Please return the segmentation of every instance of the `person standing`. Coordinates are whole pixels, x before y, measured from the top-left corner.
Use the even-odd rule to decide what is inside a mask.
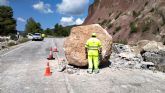
[[[99,56],[102,52],[102,48],[101,41],[100,40],[96,38],[96,33],[92,33],[92,35],[90,39],[88,39],[85,45],[86,58],[88,59],[88,68],[87,73],[92,74],[93,71],[95,74],[99,73],[99,66],[98,68],[99,64]]]

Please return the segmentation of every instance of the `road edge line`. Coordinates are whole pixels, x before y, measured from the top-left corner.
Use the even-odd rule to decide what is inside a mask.
[[[25,46],[26,45],[31,44],[33,42],[28,42],[26,43],[25,43],[21,45],[16,48],[12,49],[14,50],[9,50],[9,51],[1,55],[0,56],[1,57],[5,56],[21,48]]]

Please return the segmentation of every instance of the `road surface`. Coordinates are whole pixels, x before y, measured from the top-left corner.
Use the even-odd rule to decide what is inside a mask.
[[[74,74],[70,74],[63,72],[59,72],[57,71],[58,67],[57,57],[56,60],[49,61],[52,72],[52,76],[48,77],[45,77],[44,74],[45,68],[48,61],[46,58],[48,57],[50,47],[57,47],[59,51],[58,56],[60,58],[65,58],[65,55],[63,49],[63,44],[64,38],[47,38],[43,41],[30,41],[26,43],[19,45],[16,47],[4,53],[0,53],[0,93],[164,93],[165,89],[164,85],[165,83],[165,75],[161,73],[153,73],[152,71],[144,70],[134,70],[128,69],[124,70],[108,68],[102,68],[100,73],[98,74],[91,74],[91,75],[86,73],[86,69],[80,69],[79,73]]]

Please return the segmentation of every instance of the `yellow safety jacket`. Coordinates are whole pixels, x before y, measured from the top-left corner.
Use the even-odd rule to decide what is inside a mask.
[[[88,55],[99,56],[99,51],[98,51],[102,46],[100,40],[96,38],[92,37],[93,38],[88,39],[85,46],[88,50]]]
[[[45,34],[41,34],[42,38],[46,37],[45,36]]]

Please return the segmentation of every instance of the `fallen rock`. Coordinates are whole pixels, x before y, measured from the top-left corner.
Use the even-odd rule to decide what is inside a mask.
[[[160,71],[165,72],[165,56],[161,58],[159,63],[157,64],[156,68]]]
[[[125,53],[121,53],[120,52],[119,57],[129,60],[133,59],[135,56],[133,53],[127,52],[123,52]]]
[[[149,43],[145,45],[142,49],[145,51],[150,52],[158,52],[160,50],[165,50],[165,47],[161,42],[151,41]]]
[[[162,56],[153,52],[145,52],[142,56],[144,61],[149,62],[154,62],[155,64],[159,63]]]
[[[97,24],[93,24],[93,25],[80,26],[72,28],[70,36],[68,37],[64,43],[65,50],[67,61],[68,59],[68,64],[74,65],[77,66],[87,66],[87,60],[85,56],[86,55],[85,52],[85,47],[84,47],[86,42],[91,36],[91,35],[94,31],[97,35],[97,38],[100,39],[101,42],[103,47],[102,52],[102,54],[103,58],[101,62],[103,62],[100,64],[102,64],[108,61],[109,58],[111,54],[112,38],[107,32],[106,30],[101,27],[101,26]]]
[[[137,53],[135,54],[140,54],[140,53],[145,51],[146,52],[158,52],[160,50],[165,50],[165,47],[162,42],[151,41],[147,40],[143,40],[139,41],[135,44],[137,45],[132,47],[133,52]]]
[[[150,42],[148,41],[150,40],[140,40],[142,41],[138,41],[136,45],[137,45],[137,46],[142,48],[143,47]]]
[[[141,65],[143,65],[141,63],[142,59],[141,55],[136,55],[132,54],[132,52],[127,53],[129,52],[125,52],[118,54],[114,52],[113,52],[110,58],[110,62],[112,62],[111,65],[112,68],[118,68],[122,69],[129,68],[133,69],[133,68],[137,69],[141,69]],[[129,56],[130,55],[132,56]]]
[[[114,43],[112,46],[114,52],[118,53],[127,52],[131,52],[131,49],[129,45],[120,44],[118,43]]]
[[[13,40],[9,40],[8,42],[8,46],[18,45],[17,44],[17,42]]]
[[[150,67],[154,67],[156,65],[152,62],[141,62],[142,66],[142,68],[148,69]]]

